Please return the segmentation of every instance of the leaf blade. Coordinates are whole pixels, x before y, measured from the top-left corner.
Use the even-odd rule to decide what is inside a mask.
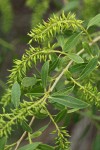
[[[87,30],[88,29],[92,26],[95,25],[100,26],[100,14],[97,14],[95,17],[90,20],[87,26]]]
[[[81,35],[81,33],[76,33],[74,34],[70,37],[69,38],[63,47],[63,51],[66,52],[67,52],[71,49],[76,46],[79,40],[79,38]]]
[[[84,63],[84,61],[80,56],[73,53],[71,53],[69,54],[68,52],[67,56],[75,62],[78,63]]]
[[[42,67],[41,72],[41,74],[42,84],[45,90],[45,87],[46,89],[48,75],[49,69],[49,61],[47,61],[47,63],[46,61]]]
[[[89,106],[89,104],[83,101],[71,96],[65,95],[67,96],[61,96],[63,95],[60,96],[56,97],[58,96],[54,97],[50,97],[50,102],[52,102],[50,103],[55,102],[62,105],[66,107],[73,108],[77,108],[81,109],[85,108]]]
[[[37,81],[35,77],[24,77],[22,81],[22,85],[23,87],[27,87],[35,85]]]
[[[7,140],[7,138],[6,137],[2,137],[1,139],[0,137],[0,150],[4,150]]]
[[[17,108],[19,106],[21,93],[20,86],[18,83],[19,82],[15,82],[12,87],[11,96],[11,101],[15,108]]]
[[[35,150],[39,145],[40,144],[42,143],[40,142],[34,142],[33,144],[29,144],[22,147],[17,150]]]
[[[80,75],[79,79],[83,79],[84,78],[92,72],[95,68],[97,66],[98,60],[95,56],[94,58],[92,58],[83,70]]]

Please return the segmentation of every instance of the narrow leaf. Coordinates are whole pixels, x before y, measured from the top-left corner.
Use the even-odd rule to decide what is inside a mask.
[[[57,123],[64,119],[65,115],[67,114],[67,110],[65,109],[62,110],[57,114],[55,118],[54,119],[56,123],[57,121]]]
[[[87,24],[87,29],[94,25],[100,26],[100,14],[97,15],[89,21],[88,26]]]
[[[45,126],[41,128],[37,131],[32,134],[31,135],[31,139],[34,138],[39,137],[47,128],[49,124],[45,125]]]
[[[67,54],[67,56],[75,62],[78,63],[84,63],[84,60],[78,55],[71,53],[73,54]]]
[[[97,66],[98,60],[97,58],[92,58],[83,70],[80,75],[80,78],[78,79],[83,79],[92,72],[95,68]]]
[[[63,35],[59,35],[57,38],[57,40],[60,47],[61,45],[62,50],[65,43],[65,39]]]
[[[37,147],[41,150],[54,150],[54,148],[53,147],[46,144],[41,144]]]
[[[68,40],[63,47],[63,51],[67,52],[72,49],[77,45],[81,35],[81,33],[76,34],[78,33],[74,34],[70,37],[69,38]]]
[[[25,77],[24,79],[23,77],[22,84],[23,87],[27,87],[35,85],[37,81],[35,77]]]
[[[99,150],[100,148],[100,134],[97,134],[93,142],[93,150]]]
[[[62,105],[66,107],[73,108],[77,108],[81,109],[85,108],[89,106],[89,104],[74,97],[70,96],[66,95],[68,96],[64,96],[60,95],[62,96],[59,95],[57,98],[57,96],[55,97],[51,97],[49,98],[51,103],[54,103],[55,102]]]
[[[23,130],[28,132],[32,132],[32,130],[30,126],[24,121],[23,120],[21,127],[22,125]]]
[[[96,43],[92,45],[91,48],[92,55],[95,56],[99,57],[100,48],[99,47]]]
[[[29,144],[18,149],[19,150],[36,150],[36,148],[40,145],[38,144],[42,144],[39,142],[34,142],[33,144]]]
[[[6,141],[7,143],[7,138],[6,137],[2,137],[1,139],[0,137],[0,150],[4,150],[5,149]]]
[[[18,83],[19,82],[15,82],[12,87],[11,96],[11,101],[15,108],[17,108],[19,106],[21,93],[20,86]]]
[[[81,64],[77,64],[73,65],[70,69],[69,67],[69,70],[71,73],[76,73],[81,71],[86,67],[87,63],[82,63]]]
[[[71,113],[75,112],[79,110],[79,108],[74,108],[69,110],[68,109],[67,113]]]
[[[47,85],[47,81],[49,69],[49,61],[47,61],[47,63],[46,61],[42,67],[41,72],[41,74],[42,84],[45,89]]]
[[[54,69],[57,67],[59,60],[58,58],[50,64],[49,68],[49,72],[54,71]]]
[[[53,96],[64,95],[68,95],[69,94],[73,91],[74,87],[75,86],[67,86],[66,88],[59,90],[56,92],[55,92],[52,94],[50,95]]]
[[[83,42],[82,44],[85,51],[90,55],[91,55],[91,48],[87,42]]]
[[[35,98],[36,97],[40,97],[44,95],[44,93],[29,93],[25,94],[25,96]]]

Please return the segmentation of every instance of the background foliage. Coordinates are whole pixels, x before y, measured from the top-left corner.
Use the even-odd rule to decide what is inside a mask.
[[[1,103],[6,107],[2,109],[2,105],[1,104],[0,128],[5,125],[7,120],[11,120],[9,123],[9,129],[5,130],[4,136],[6,135],[10,133],[12,129],[12,125],[20,121],[20,125],[14,126],[15,132],[10,139],[6,142],[6,138],[4,137],[0,140],[2,146],[1,149],[4,149],[5,143],[9,146],[5,148],[10,149],[9,145],[19,139],[24,130],[28,132],[29,143],[32,143],[31,138],[35,142],[34,138],[38,136],[37,141],[44,140],[41,142],[51,145],[55,144],[52,139],[56,135],[49,136],[49,139],[44,139],[45,135],[55,129],[52,123],[49,124],[49,119],[46,115],[53,117],[49,113],[57,115],[54,119],[57,124],[59,123],[59,127],[63,126],[67,128],[59,128],[58,137],[56,140],[58,146],[61,146],[60,140],[64,138],[61,136],[67,137],[66,146],[68,148],[70,139],[72,142],[71,146],[72,150],[82,150],[86,149],[99,150],[99,141],[100,137],[99,132],[99,122],[100,120],[98,108],[100,106],[99,97],[100,97],[99,90],[100,89],[99,82],[99,45],[95,44],[91,45],[87,43],[92,43],[90,38],[95,39],[100,35],[98,26],[92,26],[89,20],[99,13],[99,0],[95,4],[94,0],[72,0],[66,1],[46,0],[42,1],[30,0],[20,0],[16,2],[15,0],[6,0],[4,1],[0,0],[0,66],[1,70],[0,77],[0,89]],[[36,99],[36,101],[44,95],[44,91],[48,85],[53,83],[60,72],[68,63],[70,60],[74,61],[73,65],[69,68],[69,72],[65,73],[62,79],[57,84],[53,92],[56,92],[49,99],[50,105],[47,112],[45,106],[47,107],[45,102],[40,106],[36,103],[34,108],[33,99]],[[84,20],[83,24],[85,28],[89,27],[88,31],[91,37],[88,36],[86,32],[81,25],[81,21],[77,22],[75,28],[75,24],[71,26],[67,25],[67,29],[61,33],[60,31],[66,28],[64,24],[60,24],[42,34],[42,31],[52,26],[52,24],[67,19],[63,14],[61,19],[59,16],[64,12],[67,17],[69,11],[74,12],[77,18]],[[65,93],[72,93],[67,98],[73,100],[71,105],[68,103],[65,105],[73,110],[67,109],[63,106],[65,97],[60,96]],[[32,145],[32,149],[38,147],[38,149],[54,149],[38,142]],[[28,121],[30,117],[26,119],[27,116],[31,116],[34,114],[37,118],[33,124],[31,129],[28,125]],[[82,104],[81,108],[87,107],[87,103],[92,105],[91,109],[85,109],[85,111],[79,111],[80,108],[78,99],[86,101]],[[80,57],[76,55],[83,47],[87,52],[80,55],[82,56]],[[52,19],[47,23],[41,24],[37,27],[37,23],[42,23],[43,18],[46,22],[49,16]],[[17,119],[15,123],[12,118],[20,114]],[[73,16],[69,15],[69,19],[76,21]],[[13,58],[14,60],[14,66],[12,70],[11,69]],[[38,119],[47,117],[48,118],[42,121]],[[5,116],[4,121],[2,118],[2,112]],[[17,109],[19,105],[23,112]],[[11,116],[6,113],[12,111]],[[7,94],[2,95],[6,89]],[[26,43],[30,42],[30,48]],[[10,69],[11,75],[6,69]],[[8,84],[5,84],[8,76]],[[20,104],[20,96],[23,103]],[[55,50],[56,55],[53,54],[53,50]],[[15,60],[20,58],[21,58],[22,55],[22,60]],[[73,94],[77,99],[72,98]],[[32,66],[34,70],[29,70]],[[26,144],[25,139],[22,144]],[[36,54],[33,58],[32,53]],[[30,134],[33,128],[33,132],[32,135]],[[28,75],[25,74],[28,69]],[[57,108],[54,110],[51,108],[53,107]],[[52,16],[54,12],[56,16]],[[19,130],[22,133],[17,133]],[[16,133],[17,137],[13,136]],[[56,32],[56,39],[54,38]],[[12,101],[11,105],[8,103]],[[68,137],[70,133],[71,138]],[[31,31],[35,26],[36,28]],[[29,32],[28,36],[25,35]],[[33,65],[38,63],[37,66]],[[43,67],[40,66],[44,63]],[[59,100],[62,99],[63,103]],[[30,50],[24,50],[29,48]],[[40,59],[42,63],[39,63]],[[76,100],[76,104],[73,103]],[[68,134],[66,130],[70,132]],[[80,144],[78,143],[80,138]],[[73,34],[73,29],[75,33]],[[41,99],[39,103],[41,104]],[[39,126],[39,121],[41,126]]]

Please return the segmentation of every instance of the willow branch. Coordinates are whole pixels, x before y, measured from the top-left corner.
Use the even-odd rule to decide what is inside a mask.
[[[20,144],[23,140],[25,137],[27,133],[26,131],[25,131],[17,142],[16,145],[15,149],[13,150],[17,150]],[[30,127],[34,121],[35,117],[33,116],[29,124]]]
[[[50,92],[52,92],[56,85],[63,75],[69,68],[73,62],[72,59],[68,64],[59,75],[56,79],[52,86],[51,85]],[[100,36],[99,36],[94,39],[93,40],[93,41],[88,44],[91,46],[95,43],[100,40]],[[77,54],[78,55],[82,54],[83,53],[85,49],[84,48],[80,50]]]

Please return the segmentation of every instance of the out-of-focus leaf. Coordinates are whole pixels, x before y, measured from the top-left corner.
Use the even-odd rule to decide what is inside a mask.
[[[100,148],[100,134],[97,134],[95,139],[93,143],[93,149],[91,150],[99,150]]]
[[[37,147],[41,150],[54,150],[54,148],[53,147],[46,144],[41,144]]]
[[[74,108],[69,110],[68,109],[67,113],[71,113],[75,112],[79,110],[79,108]]]
[[[86,52],[90,55],[91,55],[91,48],[87,42],[82,42],[83,47]]]
[[[42,143],[40,142],[34,142],[33,144],[29,144],[18,149],[19,150],[36,150],[36,149],[39,145],[40,144]]]
[[[90,20],[87,26],[87,29],[90,28],[90,27],[95,25],[100,26],[100,14],[97,14],[95,17]]]
[[[1,139],[0,137],[0,150],[4,150],[7,140],[7,138],[6,137],[2,137]]]
[[[77,1],[68,1],[68,2],[63,9],[65,11],[63,12],[74,10],[72,9],[78,8],[79,4],[79,2]]]

